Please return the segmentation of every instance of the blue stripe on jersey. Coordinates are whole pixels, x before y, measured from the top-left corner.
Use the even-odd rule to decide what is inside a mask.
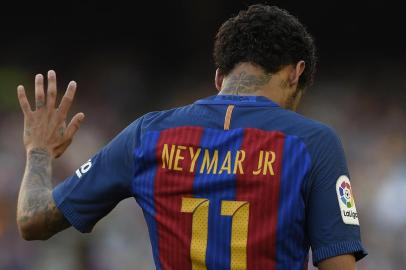
[[[162,270],[159,257],[157,224],[155,218],[156,211],[154,203],[154,186],[157,163],[156,160],[156,146],[159,139],[160,132],[156,131],[150,131],[145,134],[143,143],[141,147],[135,149],[134,154],[135,170],[135,174],[138,178],[133,180],[132,187],[134,196],[142,209],[147,223],[152,247],[153,256],[157,270]]]
[[[215,149],[219,151],[219,161],[217,171],[218,173],[221,167],[223,161],[226,155],[227,151],[231,151],[232,161],[235,157],[237,152],[240,148],[243,136],[243,129],[236,129],[228,131],[209,129],[205,129],[201,141],[202,152],[196,165],[196,174],[193,187],[193,193],[195,197],[206,198],[210,200],[209,213],[209,227],[207,248],[206,255],[207,270],[230,269],[231,220],[232,217],[225,216],[221,216],[221,200],[235,200],[235,195],[236,179],[235,175],[224,172],[220,175],[214,174],[199,173],[202,163],[204,155],[204,149],[210,149],[210,157],[212,157]]]
[[[303,180],[310,169],[311,163],[310,158],[303,143],[296,136],[286,136],[284,146],[282,166],[282,174],[280,187],[280,191],[278,215],[277,236],[277,269],[303,269],[303,264],[307,256],[309,245],[303,230],[305,226],[305,206],[303,197],[301,193],[302,192]]]

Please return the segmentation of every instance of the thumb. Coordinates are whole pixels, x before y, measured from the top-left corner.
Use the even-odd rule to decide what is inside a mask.
[[[75,134],[78,130],[80,126],[80,124],[84,121],[85,115],[82,113],[77,113],[72,119],[67,127],[66,134],[66,135],[68,139],[72,139]]]

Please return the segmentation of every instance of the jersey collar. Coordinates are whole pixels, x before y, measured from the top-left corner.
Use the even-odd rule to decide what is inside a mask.
[[[268,106],[275,107],[279,107],[279,105],[271,100],[263,96],[248,96],[228,95],[216,95],[201,99],[196,101],[195,104],[202,104],[225,105],[231,105],[246,106],[261,107]]]

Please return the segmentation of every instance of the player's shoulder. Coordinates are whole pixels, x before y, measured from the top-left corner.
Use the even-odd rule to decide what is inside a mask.
[[[173,108],[168,110],[156,111],[149,112],[137,118],[127,126],[124,130],[124,132],[135,134],[142,134],[149,130],[155,130],[159,129],[159,123],[161,123],[162,125],[163,120],[174,113],[182,107],[178,107],[180,108]]]
[[[163,130],[168,128],[172,128],[180,126],[195,126],[198,122],[200,126],[201,125],[205,125],[209,121],[218,116],[208,110],[204,110],[201,108],[192,104],[187,105],[173,108],[166,110],[156,111],[150,112],[137,119],[138,123],[138,127],[142,130],[143,134],[147,131],[158,131]]]
[[[287,135],[296,136],[306,143],[305,144],[309,146],[322,145],[326,143],[330,143],[333,141],[339,141],[339,138],[335,130],[329,125],[324,123],[304,116],[298,113],[292,111],[279,108],[279,120],[281,124],[283,130]]]

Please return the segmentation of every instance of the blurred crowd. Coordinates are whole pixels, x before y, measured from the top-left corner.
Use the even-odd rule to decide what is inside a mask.
[[[403,208],[406,203],[406,109],[405,94],[397,90],[406,88],[406,81],[394,82],[391,76],[378,72],[372,77],[362,73],[352,72],[344,78],[333,74],[321,74],[313,88],[308,91],[300,111],[304,115],[325,122],[334,128],[341,138],[346,152],[361,223],[362,239],[370,255],[359,264],[359,269],[383,269],[388,270],[403,269],[406,262],[403,252],[406,248],[406,212]],[[22,143],[23,119],[18,107],[14,90],[18,80],[26,82],[28,91],[33,91],[33,76],[20,70],[4,74],[0,72],[0,263],[0,270],[135,270],[154,269],[146,225],[141,211],[133,199],[128,199],[119,204],[114,211],[97,224],[92,234],[83,235],[71,228],[45,242],[26,242],[19,237],[16,226],[15,215],[18,190],[25,164],[25,154]],[[147,89],[137,69],[119,65],[115,68],[108,68],[101,74],[83,78],[77,73],[79,90],[73,111],[85,111],[87,118],[68,151],[56,161],[53,173],[55,184],[64,179],[134,119],[150,110],[164,109],[185,104],[204,96],[215,94],[215,89],[210,80],[187,81],[181,78],[176,79],[167,89]],[[60,89],[64,89],[61,85],[70,78],[60,74]]]

